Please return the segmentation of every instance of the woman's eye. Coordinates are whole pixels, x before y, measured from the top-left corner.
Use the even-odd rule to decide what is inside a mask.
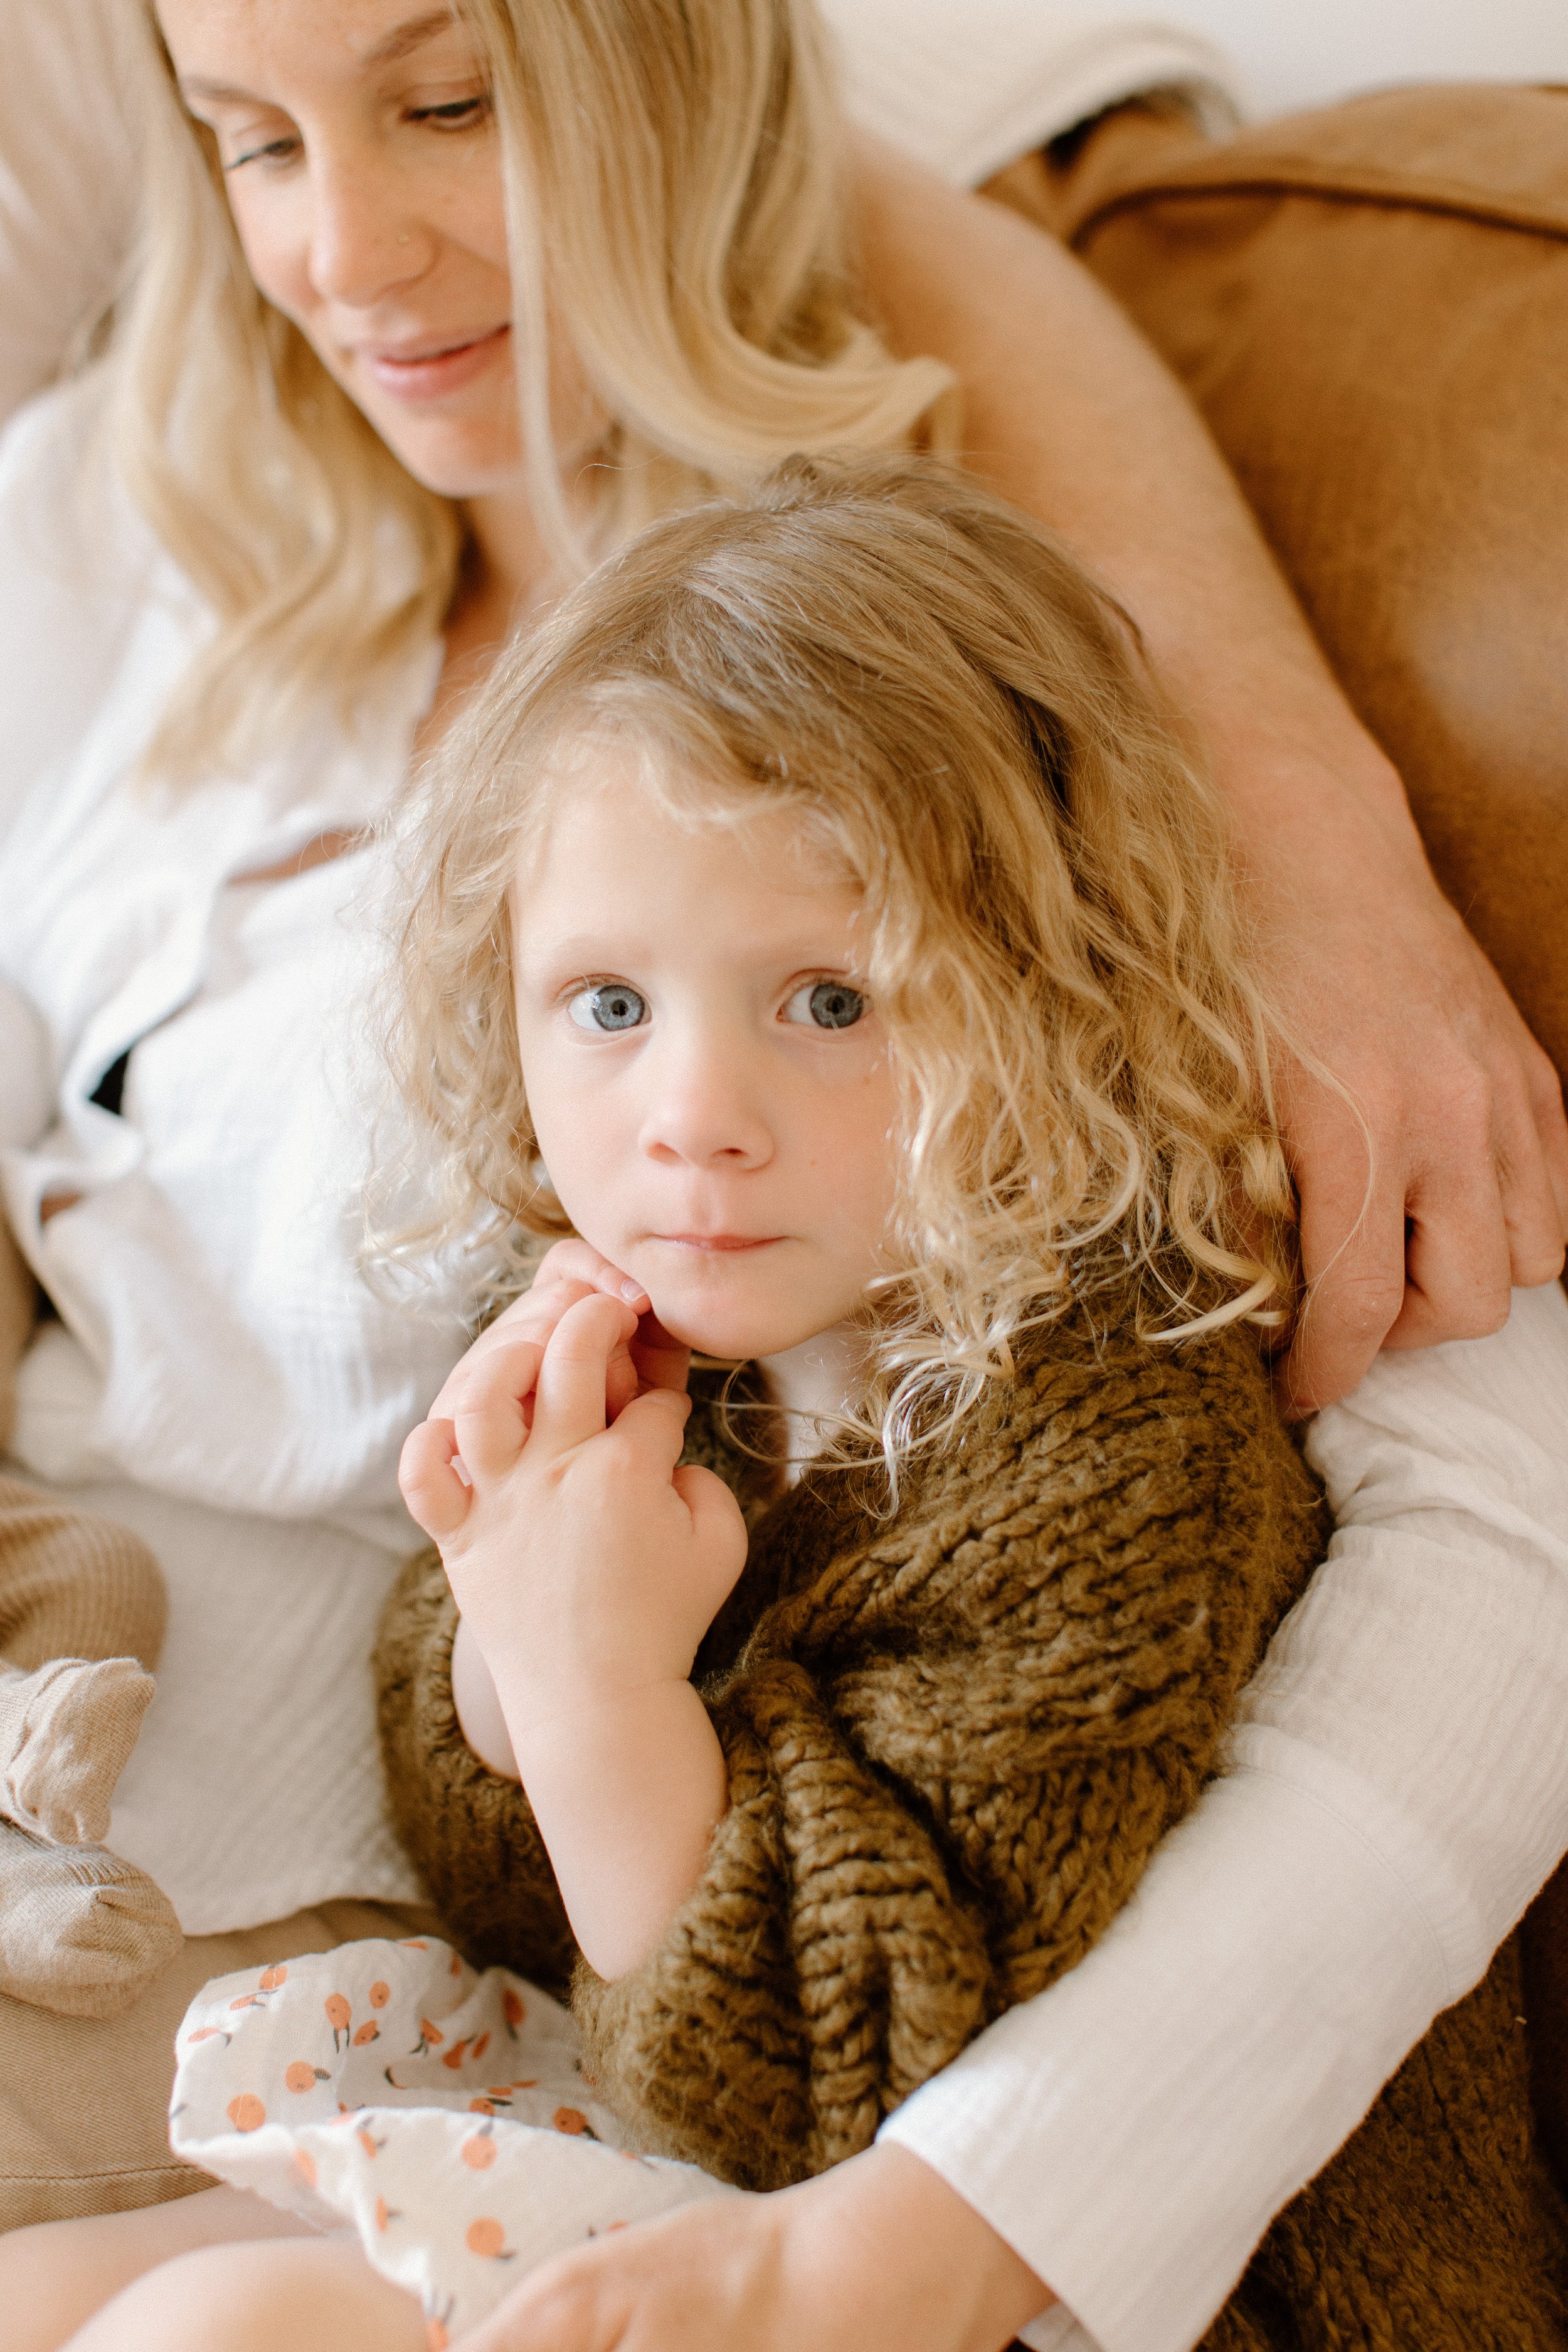
[[[290,160],[297,151],[298,142],[294,137],[286,135],[245,151],[223,164],[225,173],[237,171],[247,164],[257,162],[277,163]]]
[[[825,1030],[842,1030],[857,1024],[867,1010],[867,999],[859,990],[841,981],[826,980],[806,983],[791,996],[784,1009],[784,1018],[794,1023],[810,1023]]]
[[[648,1014],[646,1001],[637,991],[622,982],[599,982],[583,990],[570,1000],[566,1010],[574,1024],[584,1030],[615,1033],[633,1029],[642,1024]]]
[[[448,101],[412,110],[409,120],[416,122],[430,123],[441,128],[465,128],[477,124],[489,113],[489,101],[487,96],[478,95],[460,100]]]

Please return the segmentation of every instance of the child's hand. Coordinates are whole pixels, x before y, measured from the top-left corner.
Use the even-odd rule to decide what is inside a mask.
[[[520,1333],[470,1356],[448,1387],[449,1417],[426,1422],[406,1442],[399,1477],[411,1511],[438,1545],[456,1598],[490,1678],[515,1768],[524,1783],[581,1949],[602,1976],[616,1977],[639,1963],[699,1881],[713,1829],[728,1803],[727,1769],[712,1724],[689,1677],[699,1643],[743,1565],[748,1539],[736,1500],[711,1471],[679,1465],[690,1401],[680,1387],[642,1386],[610,1420],[611,1365],[631,1344],[639,1321],[634,1305],[592,1290],[566,1307],[545,1341]],[[499,1769],[509,1760],[480,1747]]]
[[[589,1284],[573,1264],[525,1316],[534,1293],[494,1326],[448,1381],[434,1415],[412,1433],[405,1447],[399,1478],[410,1511],[439,1547],[461,1612],[471,1622],[510,1721],[514,1701],[529,1700],[528,1714],[660,1682],[687,1680],[698,1644],[744,1563],[746,1533],[736,1501],[712,1472],[679,1465],[689,1401],[682,1389],[643,1375],[671,1375],[678,1352],[638,1339],[637,1308]],[[637,1390],[616,1409],[612,1391],[626,1388],[629,1372]]]
[[[647,1292],[582,1240],[574,1238],[555,1244],[543,1257],[530,1289],[486,1328],[450,1375],[428,1412],[432,1423],[453,1419],[478,1376],[488,1379],[490,1359],[502,1351],[515,1351],[519,1374],[527,1361],[520,1351],[531,1343],[540,1354],[567,1308],[585,1298],[601,1295],[632,1307],[635,1321],[631,1338],[613,1350],[606,1374],[606,1416],[613,1421],[623,1406],[645,1388],[684,1389],[690,1352],[668,1338],[653,1315]]]

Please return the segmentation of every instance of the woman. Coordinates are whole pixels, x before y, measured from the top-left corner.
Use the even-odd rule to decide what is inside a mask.
[[[508,7],[475,9],[473,37],[385,0],[243,6],[172,0],[160,20],[191,104],[214,125],[214,173],[146,59],[163,130],[148,260],[104,377],[137,507],[99,508],[92,594],[37,526],[68,522],[90,386],[23,419],[7,446],[8,710],[15,778],[5,873],[6,959],[45,1008],[61,1124],[6,1172],[12,1219],[65,1318],[23,1369],[18,1452],[63,1481],[118,1479],[99,1500],[153,1535],[174,1591],[171,1647],[115,1842],[173,1892],[187,1927],[235,1927],[350,1890],[390,1900],[416,1891],[381,1828],[363,1657],[402,1526],[389,1515],[393,1453],[457,1350],[458,1315],[425,1328],[365,1293],[353,1271],[350,1208],[376,1146],[353,1100],[363,1077],[321,1016],[356,986],[368,949],[342,921],[364,880],[355,832],[382,812],[506,628],[622,513],[807,439],[894,438],[931,414],[939,374],[900,375],[858,335],[833,269],[837,216],[816,160],[825,121],[804,9],[789,11],[797,67],[773,79],[782,8],[651,9],[644,79],[626,68],[633,26],[606,10],[533,11],[525,58]],[[1446,1477],[1455,1558],[1398,1678],[1449,1735],[1434,1767],[1423,1715],[1394,1751],[1378,1673],[1423,1549],[1410,1529],[1341,1538],[1357,1574],[1321,1578],[1288,1675],[1260,1685],[1248,1768],[1215,1790],[1125,1937],[901,2112],[897,2131],[820,2195],[743,2212],[725,2263],[695,2257],[706,2289],[736,2294],[778,2242],[805,2247],[814,2341],[940,2343],[1018,2322],[1054,2288],[1101,2336],[1132,2305],[1178,2328],[1215,2309],[1269,2213],[1321,2162],[1436,2010],[1465,1987],[1555,1854],[1561,1608],[1542,1538],[1480,1530],[1563,1511],[1550,1441],[1528,1430],[1563,1360],[1560,1307],[1544,1297],[1498,1339],[1430,1373],[1387,1365],[1312,1441],[1345,1520],[1381,1518],[1399,1482]],[[980,220],[882,161],[856,184],[865,267],[898,346],[952,360],[989,471],[1079,537],[1132,604],[1179,690],[1202,704],[1248,843],[1281,834],[1269,872],[1321,866],[1320,825],[1352,876],[1421,871],[1385,771],[1340,707],[1180,404],[1051,249],[1008,220]],[[1449,971],[1466,1026],[1497,1034],[1521,1279],[1545,1279],[1562,1254],[1530,1100],[1540,1073],[1450,925],[1411,885],[1375,944],[1339,958],[1324,903],[1308,906],[1329,980],[1377,1003],[1411,959]],[[1497,1820],[1479,1822],[1452,1677],[1468,1677],[1474,1610],[1493,1619],[1520,1737]],[[1376,1341],[1325,1296],[1297,1367],[1305,1394],[1337,1387]],[[1290,2070],[1315,1985],[1376,1979],[1376,2002],[1321,2042],[1310,2084]],[[1008,2129],[1058,2133],[1055,2210],[1008,2208]],[[1509,1244],[1495,1186],[1479,1281],[1446,1297],[1460,1330],[1496,1323]],[[1139,2099],[1154,2094],[1192,2121],[1180,2179],[1133,2164]],[[665,2271],[628,2237],[571,2297],[631,2292],[655,2327]],[[1325,1256],[1361,1206],[1365,1160],[1336,1171],[1331,1136],[1310,1246]],[[1227,1967],[1191,1944],[1214,1871],[1237,1923]],[[533,122],[539,209],[500,167],[500,125]],[[1037,381],[975,373],[1033,315]],[[1451,1072],[1448,1017],[1416,1015],[1408,1060]],[[1383,1236],[1421,1171],[1415,1146],[1391,1150]],[[1339,1112],[1300,1082],[1297,1151]],[[1036,411],[1065,398],[1078,426],[1069,455],[1043,434]],[[521,320],[531,434],[520,442],[510,351]],[[326,685],[363,688],[357,734],[320,698]],[[768,265],[742,281],[728,266],[749,236]],[[714,100],[739,50],[747,105]],[[546,407],[569,461],[556,481],[542,427]],[[744,2310],[726,2303],[711,2326],[744,2341]],[[897,2255],[869,2281],[866,2231]],[[153,741],[160,799],[133,781]],[[701,2340],[689,2299],[671,2340]],[[1512,1494],[1487,1489],[1500,1444]]]

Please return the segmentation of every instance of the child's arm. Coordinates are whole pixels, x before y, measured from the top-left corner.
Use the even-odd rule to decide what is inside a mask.
[[[642,1960],[695,1885],[728,1792],[721,1750],[689,1675],[698,1643],[744,1561],[745,1531],[733,1498],[711,1473],[678,1465],[689,1400],[670,1387],[649,1387],[606,1425],[609,1368],[637,1326],[630,1306],[595,1296],[574,1304],[543,1349],[524,1338],[491,1348],[447,1389],[448,1415],[426,1423],[406,1448],[402,1482],[411,1508],[437,1540],[469,1633],[454,1658],[453,1696],[469,1743],[502,1771],[514,1758],[579,1943],[595,1968],[612,1977]]]

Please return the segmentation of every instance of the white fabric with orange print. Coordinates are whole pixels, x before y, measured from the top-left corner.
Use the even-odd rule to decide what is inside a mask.
[[[356,2234],[374,2269],[419,2298],[437,2352],[483,2319],[530,2267],[591,2237],[709,2196],[738,2193],[695,2168],[637,2154],[583,2075],[574,2023],[562,2005],[503,1969],[478,1974],[437,1939],[370,1940],[213,1981],[191,2006],[178,2035],[170,2139],[177,2154],[331,2234]]]

